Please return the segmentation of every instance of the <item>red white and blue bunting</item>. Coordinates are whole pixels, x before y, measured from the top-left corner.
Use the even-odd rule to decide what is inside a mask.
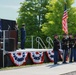
[[[46,53],[48,57],[51,62],[54,62],[54,51],[52,50],[48,51],[46,51]]]
[[[44,56],[43,52],[30,52],[30,56],[33,62],[33,63],[38,64],[40,64],[44,62]]]
[[[27,52],[23,51],[14,51],[16,52],[11,52],[9,53],[11,61],[16,65],[19,66],[27,64],[26,63],[27,60],[28,62],[27,58],[27,56],[29,60],[28,54],[29,55],[34,64],[40,64],[44,62],[44,52],[40,51],[42,52],[38,51]],[[50,50],[45,51],[47,56],[50,61],[50,62],[54,62],[54,52],[51,48]],[[59,52],[59,56],[62,61],[63,59],[63,50],[60,49]],[[66,60],[68,60],[67,58]]]
[[[59,55],[61,59],[62,61],[63,59],[63,50],[61,49],[59,49]]]
[[[11,52],[10,55],[11,61],[17,66],[25,65],[26,64],[26,60],[28,55],[28,52]]]
[[[46,53],[48,57],[51,62],[54,62],[54,51],[52,50],[48,51],[46,51]],[[59,50],[59,56],[62,61],[63,58],[63,51],[61,50]]]

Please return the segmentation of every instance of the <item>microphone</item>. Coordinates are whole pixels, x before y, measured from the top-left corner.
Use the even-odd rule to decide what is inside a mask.
[[[10,25],[8,25],[8,31],[10,29]]]

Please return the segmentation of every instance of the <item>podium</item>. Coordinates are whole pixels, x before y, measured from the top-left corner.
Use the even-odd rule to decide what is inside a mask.
[[[13,41],[14,40],[13,44],[14,42],[14,48],[17,49],[18,45],[18,40],[17,31],[15,30],[10,30],[9,33],[9,38],[13,38],[13,39],[9,41]]]
[[[5,42],[5,51],[12,51],[16,50],[15,44],[15,40],[12,38],[8,38],[10,39],[6,39]]]
[[[5,31],[5,50],[8,51],[15,51],[17,48],[17,34],[16,30],[8,30],[10,31]]]

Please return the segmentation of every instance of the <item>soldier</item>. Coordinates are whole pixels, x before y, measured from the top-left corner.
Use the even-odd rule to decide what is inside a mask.
[[[63,63],[66,63],[66,59],[68,54],[68,39],[66,34],[63,34],[62,43],[63,56]]]
[[[73,47],[74,41],[72,34],[70,34],[68,39],[69,43],[69,51],[70,57],[69,62],[72,62],[72,60],[74,56],[74,51]]]
[[[53,47],[54,53],[54,64],[57,64],[58,60],[58,51],[60,47],[60,43],[58,39],[58,35],[56,35],[58,34],[54,35],[54,41],[53,39],[54,49]]]
[[[74,46],[73,50],[74,48],[74,62],[76,62],[76,34],[74,37],[74,43],[73,48]]]

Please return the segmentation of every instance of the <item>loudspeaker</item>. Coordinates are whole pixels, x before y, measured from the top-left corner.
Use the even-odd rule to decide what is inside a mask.
[[[12,38],[8,38],[10,39],[6,39],[5,42],[5,51],[15,51],[16,50],[15,45],[15,40]]]
[[[2,30],[9,30],[7,29],[15,30],[16,21],[4,19],[0,19],[1,21]]]

